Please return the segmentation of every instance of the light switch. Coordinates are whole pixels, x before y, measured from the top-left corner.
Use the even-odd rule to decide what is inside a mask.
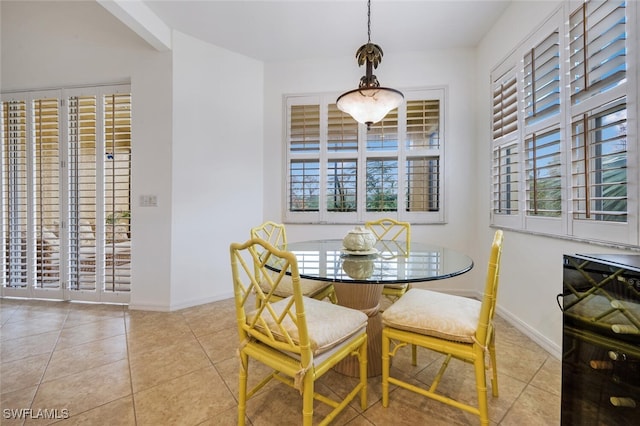
[[[156,195],[141,195],[140,198],[140,206],[143,207],[156,207],[158,206],[157,197]]]

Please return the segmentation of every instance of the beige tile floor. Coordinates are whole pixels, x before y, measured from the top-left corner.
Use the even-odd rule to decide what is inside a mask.
[[[122,306],[2,299],[0,303],[0,384],[1,425],[54,423],[96,425],[236,425],[238,361],[235,354],[238,341],[232,299],[169,313],[134,311]],[[499,317],[496,322],[500,397],[490,399],[491,424],[508,425],[560,425],[560,362]],[[350,405],[333,423],[339,425],[474,425],[479,423],[476,417],[401,389],[392,387],[389,408],[382,408],[380,377],[369,379],[368,408],[363,412],[357,402]],[[247,404],[248,425],[284,425],[301,423],[301,399],[296,391],[278,383],[269,385]],[[441,389],[468,400],[474,400],[472,366],[453,362],[441,384]],[[419,366],[411,366],[408,350],[394,361],[392,374],[402,374],[417,382],[426,382],[435,369],[435,356],[423,351],[419,353]],[[340,395],[353,379],[331,371],[317,382],[323,392]],[[26,420],[10,418],[21,411]],[[325,407],[318,403],[316,413],[326,412]],[[40,409],[59,419],[46,420],[44,412]]]

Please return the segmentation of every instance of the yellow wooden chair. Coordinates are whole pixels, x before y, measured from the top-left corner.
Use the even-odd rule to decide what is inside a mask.
[[[491,384],[493,396],[498,397],[497,373],[493,319],[495,311],[503,237],[502,231],[498,230],[495,234],[491,250],[484,292],[482,301],[415,288],[408,291],[405,295],[383,313],[382,350],[382,405],[387,408],[389,400],[389,382],[396,385],[479,416],[481,425],[489,424],[485,358],[487,351],[490,359],[489,368],[492,372]],[[429,389],[424,389],[390,376],[390,358],[396,355],[398,349],[409,344],[429,349],[446,355],[441,367]],[[455,400],[436,391],[437,387],[452,357],[474,364],[478,405],[477,407]],[[413,355],[413,363],[416,364],[415,349]]]
[[[381,255],[384,256],[388,254],[405,256],[409,253],[411,228],[409,222],[403,222],[390,218],[384,218],[379,220],[366,222],[365,227],[371,231],[379,242],[379,246],[381,246],[382,251]],[[382,294],[392,302],[394,302],[407,292],[409,286],[408,282],[403,284],[390,284],[384,285]]]
[[[238,414],[238,425],[245,425],[246,402],[274,378],[299,390],[303,400],[303,425],[311,425],[313,420],[313,404],[314,398],[334,408],[319,424],[326,425],[339,414],[359,393],[361,409],[366,409],[367,373],[367,316],[360,311],[306,297],[302,294],[296,257],[293,253],[280,250],[260,238],[253,238],[244,243],[232,243],[230,247],[231,264],[240,343],[239,354],[241,363],[239,377]],[[359,381],[343,400],[337,401],[314,391],[314,382],[340,361],[349,356],[356,356],[359,361]],[[270,367],[273,371],[265,377],[253,389],[247,390],[249,357]],[[293,290],[293,295],[283,299],[274,297],[277,288],[282,284],[286,272],[290,273]],[[254,294],[262,300],[258,308],[251,300]],[[269,291],[265,292],[259,283],[262,279],[268,283]],[[273,264],[282,269],[279,274],[273,274]],[[256,267],[260,273],[259,279],[255,275]]]
[[[287,240],[285,226],[271,221],[268,221],[259,226],[252,228],[250,233],[252,238],[261,238],[276,247],[286,247]],[[337,298],[333,283],[301,278],[301,285],[304,296],[311,297],[315,299],[322,300],[328,298],[332,303],[337,304]],[[276,297],[283,298],[293,295],[292,283],[290,279],[285,279],[285,281],[280,285],[275,294]]]

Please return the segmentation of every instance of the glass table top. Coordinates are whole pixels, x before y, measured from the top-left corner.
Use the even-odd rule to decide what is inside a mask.
[[[293,252],[296,256],[301,277],[317,280],[347,283],[385,284],[419,282],[449,278],[467,272],[473,268],[473,260],[463,253],[444,247],[412,242],[407,253],[405,242],[379,241],[372,251],[355,254],[344,249],[341,238],[334,240],[318,240],[289,243],[281,248]],[[273,269],[278,270],[277,266],[273,265]]]

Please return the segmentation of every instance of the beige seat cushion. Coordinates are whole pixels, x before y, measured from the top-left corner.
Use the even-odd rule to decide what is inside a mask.
[[[302,278],[300,279],[302,293],[304,296],[313,297],[332,283]],[[287,275],[282,280],[274,293],[277,297],[287,297],[293,295],[293,286],[291,277]],[[269,292],[270,288],[266,282],[261,282],[260,286],[264,292]]]
[[[314,355],[318,355],[332,348],[351,337],[367,325],[367,315],[357,310],[310,298],[304,297],[304,305],[311,350]],[[271,315],[266,310],[260,315],[277,340],[285,341],[283,334]],[[282,324],[284,328],[296,344],[299,344],[299,336],[297,327],[290,318],[286,317]],[[278,316],[282,313],[291,297],[270,304]],[[251,323],[257,314],[255,310],[247,314],[247,323]],[[257,329],[264,332],[264,326],[255,325]]]
[[[409,290],[405,295],[383,312],[382,319],[385,326],[446,339],[453,341],[472,343],[479,319],[481,304],[478,300],[421,289],[414,288]]]

